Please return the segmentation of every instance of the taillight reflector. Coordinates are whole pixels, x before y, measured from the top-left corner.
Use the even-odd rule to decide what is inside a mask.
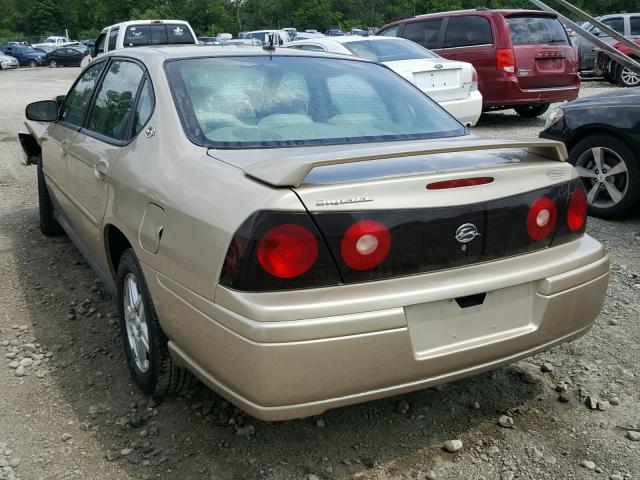
[[[571,231],[576,231],[581,229],[584,225],[587,217],[588,205],[586,193],[583,188],[578,188],[571,194],[568,205],[567,214],[567,225]]]
[[[515,69],[516,67],[514,49],[496,49],[496,65],[497,69],[509,73],[515,73]]]
[[[494,181],[494,177],[477,177],[473,178],[469,178],[452,180],[430,183],[425,187],[429,190],[434,190],[465,187],[480,185],[491,183]]]
[[[317,259],[319,247],[314,234],[302,226],[294,224],[282,224],[269,229],[258,243],[256,254],[263,269],[276,277],[285,279],[298,277],[310,269]]]
[[[533,240],[541,240],[547,237],[553,230],[555,226],[557,218],[557,208],[554,202],[547,197],[543,196],[534,201],[529,210],[527,217],[527,230],[529,237]]]
[[[388,255],[391,245],[391,235],[388,229],[380,222],[373,220],[360,220],[348,228],[343,237],[341,244],[341,252],[342,258],[346,265],[355,270],[367,270],[375,267],[381,263]]]

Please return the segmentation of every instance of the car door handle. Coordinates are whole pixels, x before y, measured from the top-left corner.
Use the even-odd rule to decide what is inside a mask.
[[[99,161],[95,166],[94,169],[94,174],[98,181],[103,181],[106,179],[108,171],[108,166],[106,162]]]

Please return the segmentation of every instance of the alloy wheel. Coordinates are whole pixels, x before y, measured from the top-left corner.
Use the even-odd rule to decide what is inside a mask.
[[[57,66],[57,62],[54,60],[50,60],[49,65],[52,68],[56,68]]]
[[[141,293],[135,276],[130,272],[126,277],[124,283],[123,301],[124,305],[124,314],[129,348],[133,359],[138,369],[144,373],[149,370],[150,362],[149,354],[150,350],[149,333],[149,328]]]
[[[37,66],[37,64],[35,60],[30,60],[28,64],[30,68],[31,66],[32,68]]]
[[[640,75],[624,67],[620,74],[622,81],[625,85],[631,87],[635,86],[640,85]]]
[[[575,166],[582,180],[587,191],[587,198],[589,205],[599,208],[608,208],[618,204],[624,198],[628,189],[629,179],[627,166],[623,159],[613,150],[603,147],[593,147],[583,153],[578,159]]]

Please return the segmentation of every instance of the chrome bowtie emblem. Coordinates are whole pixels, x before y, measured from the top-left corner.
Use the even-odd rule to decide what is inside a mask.
[[[441,64],[435,64],[434,67],[436,69],[442,69],[443,67],[443,65]]]
[[[466,248],[466,244],[474,239],[481,234],[479,233],[477,228],[474,224],[470,223],[465,223],[456,229],[455,239],[463,245],[463,250],[467,249]]]

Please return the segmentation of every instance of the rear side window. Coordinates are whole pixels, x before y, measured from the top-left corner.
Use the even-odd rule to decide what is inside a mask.
[[[489,45],[493,43],[493,39],[490,22],[482,16],[455,16],[450,18],[447,26],[444,47],[449,48],[480,45]]]
[[[148,78],[144,83],[134,114],[133,121],[133,129],[132,136],[136,136],[144,127],[149,119],[152,113],[155,101],[153,91]]]
[[[507,17],[506,19],[513,45],[563,44],[569,44],[568,38],[565,30],[561,23],[555,18],[540,16],[519,16],[517,17]]]
[[[440,48],[439,36],[443,19],[407,23],[403,31],[403,37],[409,40],[413,41],[426,48],[431,49]]]
[[[127,61],[114,61],[108,68],[92,109],[87,126],[89,130],[115,140],[125,140],[128,135],[127,127],[137,92],[144,73],[141,67],[135,63]]]
[[[127,28],[125,33],[124,42],[124,47],[132,47],[148,45],[187,44],[194,44],[195,41],[190,31],[185,25],[173,24],[154,24],[150,25],[132,25]]]
[[[378,34],[378,35],[382,36],[393,37],[397,37],[399,33],[400,27],[399,25],[392,27]]]
[[[621,17],[617,17],[615,18],[607,19],[600,22],[604,24],[608,27],[621,34],[624,34],[624,19]],[[610,37],[607,33],[602,31],[596,27],[592,32],[595,35],[599,37]]]
[[[633,35],[640,35],[640,17],[631,17],[630,20],[630,34]]]
[[[66,96],[61,116],[61,120],[67,123],[77,126],[82,126],[84,121],[85,115],[88,109],[93,91],[104,67],[104,61],[93,65],[87,69]]]
[[[107,39],[106,33],[101,33],[96,41],[95,47],[97,54],[100,54],[105,52],[106,37]]]
[[[115,49],[116,48],[117,40],[117,36],[119,31],[119,27],[112,28],[109,34],[108,49],[110,51]]]

